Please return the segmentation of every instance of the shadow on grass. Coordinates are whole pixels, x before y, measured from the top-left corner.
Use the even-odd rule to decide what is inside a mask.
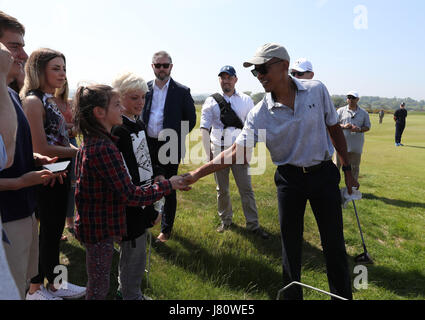
[[[404,147],[416,148],[425,149],[425,147],[423,146],[418,146],[408,145],[404,145]]]
[[[405,299],[420,299],[422,300],[425,294],[425,275],[417,270],[407,271],[402,271],[394,270],[383,266],[367,265],[368,275],[368,281],[374,284],[375,286],[383,288],[396,294]],[[348,257],[351,259],[350,263],[351,271],[354,268],[353,257]]]
[[[70,283],[85,287],[87,284],[86,255],[86,252],[84,248],[76,244],[76,240],[61,242],[60,246],[60,250],[63,255],[65,255],[69,262],[66,266],[68,271],[69,281]],[[107,299],[114,299],[118,285],[118,270],[119,254],[114,250],[112,265],[111,264],[110,283],[110,287]],[[68,234],[68,239],[70,236]]]
[[[425,208],[425,203],[417,202],[405,201],[403,200],[391,199],[383,197],[379,197],[372,194],[366,193],[365,192],[362,196],[364,199],[377,200],[381,201],[389,205],[400,207],[409,208],[417,207],[420,208]]]
[[[282,272],[277,272],[266,263],[253,258],[236,256],[231,254],[213,254],[193,241],[176,234],[172,237],[177,241],[185,248],[184,252],[173,249],[163,244],[153,246],[155,251],[170,262],[209,281],[217,279],[217,285],[224,284],[236,290],[245,290],[249,293],[254,290],[256,292],[263,292],[272,300],[276,299],[277,293],[282,287]],[[271,239],[267,240],[261,239],[242,228],[231,228],[243,234],[245,233],[259,249],[265,255],[277,258],[281,261],[281,251],[280,236],[272,235]],[[316,270],[321,269],[325,272],[324,258],[321,250],[304,241],[303,248],[303,269],[312,269]]]

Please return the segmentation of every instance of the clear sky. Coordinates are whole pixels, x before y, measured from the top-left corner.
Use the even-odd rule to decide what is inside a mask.
[[[63,52],[67,58],[68,78],[72,89],[81,81],[90,81],[110,84],[114,77],[125,71],[133,71],[147,80],[152,80],[151,58],[153,53],[160,50],[168,50],[174,61],[173,78],[191,88],[192,94],[213,93],[219,89],[217,75],[221,66],[229,64],[236,68],[239,80],[237,87],[240,91],[262,92],[263,88],[247,69],[242,67],[242,63],[253,55],[257,47],[269,42],[276,42],[285,46],[293,60],[300,57],[306,57],[312,62],[316,78],[325,83],[331,94],[345,94],[350,90],[357,90],[360,95],[404,98],[425,99],[425,1],[421,0],[354,0],[216,0],[212,1],[200,0],[119,0],[0,0],[0,10],[16,17],[26,28],[26,49],[29,54],[39,47],[49,47]]]

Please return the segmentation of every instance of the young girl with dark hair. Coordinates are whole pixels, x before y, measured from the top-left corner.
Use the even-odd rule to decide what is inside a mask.
[[[180,176],[173,176],[168,180],[164,180],[145,187],[134,185],[125,167],[123,159],[116,145],[116,138],[110,134],[113,126],[122,124],[122,109],[119,94],[110,87],[103,85],[78,88],[74,99],[75,123],[78,129],[83,135],[83,142],[77,155],[76,162],[76,192],[75,196],[77,209],[75,224],[75,235],[86,248],[86,265],[88,278],[86,299],[94,299],[101,300],[105,299],[108,293],[114,241],[120,241],[127,233],[125,206],[141,207],[153,204],[174,189],[188,190]]]

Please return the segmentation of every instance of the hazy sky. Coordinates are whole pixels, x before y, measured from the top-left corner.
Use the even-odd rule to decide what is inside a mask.
[[[306,57],[313,63],[315,78],[324,82],[332,94],[345,94],[350,90],[357,90],[361,95],[404,98],[425,99],[425,39],[424,0],[366,0],[362,1],[340,0],[218,0],[211,1],[187,0],[136,1],[132,0],[39,0],[35,1],[0,0],[0,10],[16,17],[26,28],[26,49],[29,54],[39,47],[49,47],[63,52],[67,59],[68,77],[71,87],[75,88],[80,81],[90,81],[110,84],[114,77],[123,71],[133,71],[147,80],[152,80],[151,58],[153,53],[160,50],[166,50],[171,54],[174,63],[173,78],[191,88],[192,94],[211,93],[219,89],[217,75],[221,66],[228,64],[235,66],[239,80],[237,88],[242,91],[262,92],[263,88],[247,69],[242,67],[242,63],[253,55],[257,47],[269,42],[276,42],[285,46],[293,60],[300,57]]]

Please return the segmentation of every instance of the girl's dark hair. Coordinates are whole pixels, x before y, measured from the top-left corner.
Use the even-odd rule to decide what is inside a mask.
[[[105,85],[93,85],[88,87],[80,86],[77,90],[73,102],[73,110],[74,122],[77,129],[85,137],[96,137],[109,138],[105,128],[95,117],[92,110],[96,107],[100,107],[107,110],[110,102],[113,95],[118,94],[112,87]]]

